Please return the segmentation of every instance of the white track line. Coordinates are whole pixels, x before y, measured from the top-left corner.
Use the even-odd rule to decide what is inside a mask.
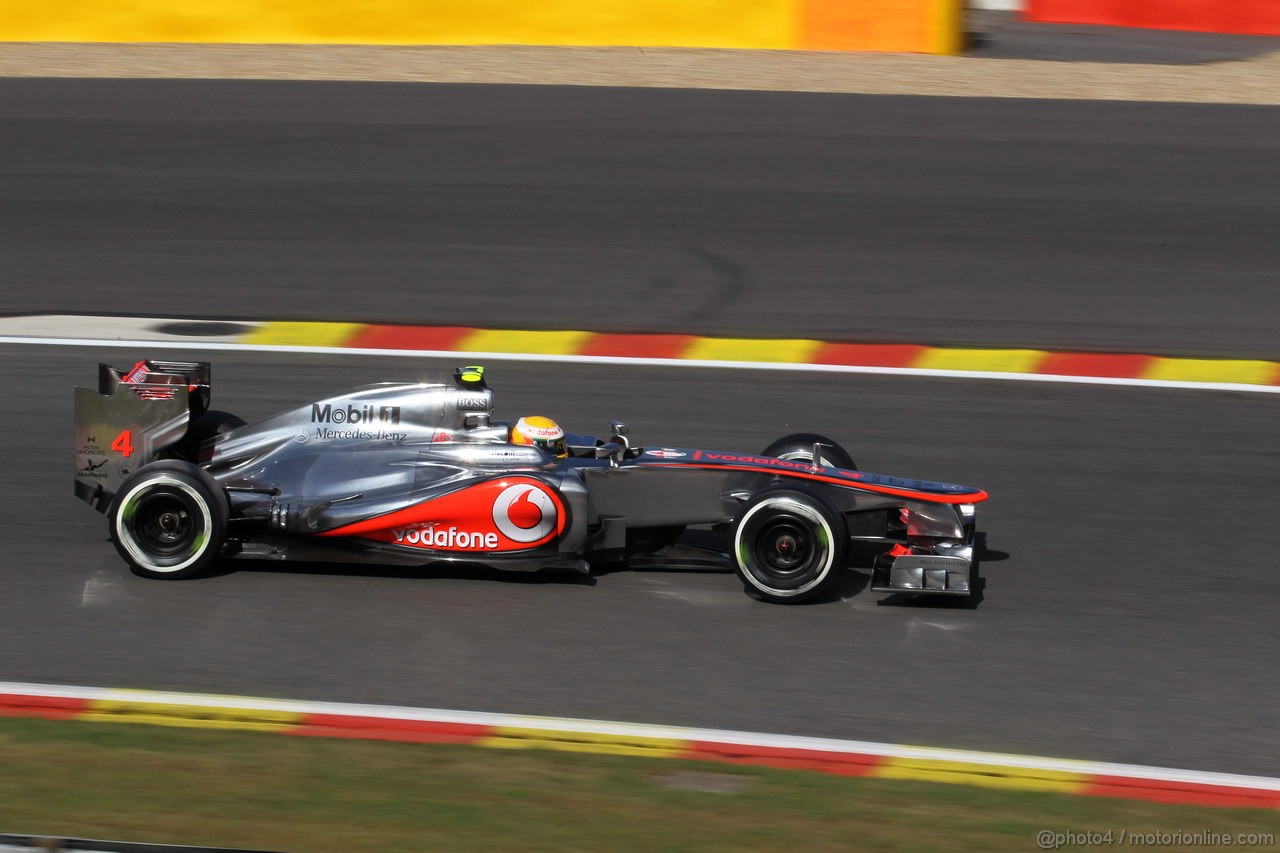
[[[541,362],[632,366],[714,368],[796,372],[812,372],[1055,383],[1272,394],[1280,394],[1280,387],[1241,383],[1199,382],[1023,373],[858,366],[825,364],[703,360],[630,357],[402,349],[375,349],[340,347],[272,345],[208,342],[193,337],[190,343],[172,341],[0,336],[0,344],[130,348],[137,349],[269,352],[324,355],[348,355],[403,358],[439,358],[492,361]]]
[[[0,694],[181,706],[200,706],[257,711],[313,714],[510,727],[555,732],[685,740],[742,745],[957,762],[1019,768],[1280,791],[1280,778],[1007,754],[749,732],[479,712],[358,704],[265,699],[246,697],[24,683],[0,683]]]

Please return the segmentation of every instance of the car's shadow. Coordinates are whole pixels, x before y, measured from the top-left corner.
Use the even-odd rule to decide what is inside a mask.
[[[201,579],[212,579],[240,572],[255,572],[286,575],[347,576],[398,579],[472,580],[531,585],[558,584],[573,586],[595,586],[601,577],[633,570],[623,562],[602,561],[592,565],[590,576],[570,569],[548,568],[531,571],[502,570],[480,563],[444,563],[425,566],[405,566],[342,562],[251,560],[222,560],[211,570],[201,575]],[[985,533],[978,532],[975,541],[975,562],[972,577],[975,592],[968,596],[946,595],[890,594],[875,603],[880,606],[939,609],[976,609],[984,599],[988,580],[981,573],[982,563],[1008,560],[1010,554],[987,547]],[[828,593],[792,606],[814,606],[837,603],[869,592],[871,576],[867,557],[868,568],[855,567],[843,572]],[[732,573],[731,569],[692,566],[652,567],[634,570],[646,573]],[[866,555],[857,549],[853,555],[855,566],[859,566]],[[696,544],[707,546],[711,540],[694,536]],[[756,598],[748,588],[747,595]]]
[[[596,578],[574,570],[547,568],[531,571],[500,570],[479,563],[456,563],[421,566],[400,566],[381,564],[329,562],[254,560],[224,560],[212,571],[205,573],[202,577],[214,578],[241,572],[254,572],[286,575],[343,576],[394,579],[447,580],[473,580],[520,584],[556,584],[594,586],[597,582]]]

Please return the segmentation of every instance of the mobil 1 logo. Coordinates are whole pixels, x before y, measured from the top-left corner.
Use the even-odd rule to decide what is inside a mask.
[[[377,406],[370,404],[360,406],[348,405],[344,407],[327,404],[312,403],[311,422],[313,423],[358,425],[379,424],[400,424],[401,406]]]

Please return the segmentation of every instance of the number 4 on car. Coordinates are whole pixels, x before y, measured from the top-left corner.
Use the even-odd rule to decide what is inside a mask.
[[[132,430],[123,430],[110,445],[111,449],[119,452],[127,458],[132,455],[134,449],[132,443]]]

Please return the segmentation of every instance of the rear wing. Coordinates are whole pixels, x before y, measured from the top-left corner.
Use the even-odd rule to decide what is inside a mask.
[[[127,370],[99,363],[98,389],[75,388],[74,493],[103,513],[126,477],[138,468],[161,457],[161,452],[182,439],[191,420],[204,412],[210,403],[211,367],[209,363],[144,360]]]

